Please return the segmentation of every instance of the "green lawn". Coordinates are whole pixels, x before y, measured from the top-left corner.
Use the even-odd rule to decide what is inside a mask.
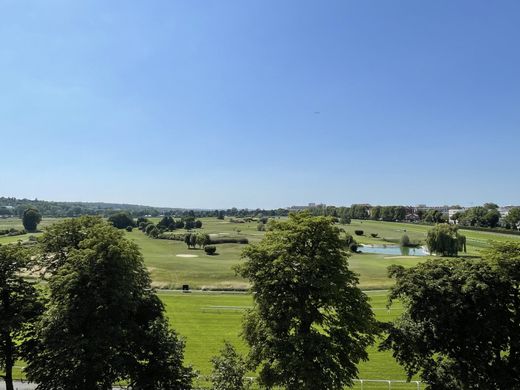
[[[192,365],[203,374],[210,374],[210,358],[217,353],[226,338],[235,344],[244,353],[247,349],[239,337],[243,308],[251,305],[251,297],[246,294],[231,294],[200,292],[185,293],[159,290],[160,297],[164,301],[171,324],[186,340],[186,362]],[[154,240],[134,228],[134,232],[124,233],[140,247],[146,264],[151,273],[154,285],[161,288],[178,288],[183,284],[189,284],[191,288],[203,289],[236,288],[247,288],[246,281],[236,276],[232,267],[241,262],[240,254],[245,245],[235,244],[217,244],[217,256],[207,256],[203,250],[189,250],[183,242],[166,240]],[[429,257],[405,257],[363,253],[352,255],[349,260],[350,268],[359,274],[360,288],[374,290],[368,293],[375,313],[380,320],[389,321],[399,314],[401,308],[397,305],[389,311],[385,308],[387,291],[376,291],[390,287],[393,283],[386,275],[386,268],[393,263],[409,267]],[[424,242],[430,226],[398,223],[353,220],[351,224],[340,226],[351,233],[360,244],[379,244],[397,242],[405,232],[413,240]],[[366,379],[380,379],[405,380],[405,374],[388,352],[379,352],[375,346],[369,350],[369,361],[359,364],[360,377]],[[257,223],[236,224],[205,217],[201,231],[209,234],[223,233],[245,237],[251,242],[258,242],[265,234],[256,230]],[[494,233],[460,230],[467,238],[468,256],[478,256],[480,251],[489,246],[490,241],[520,240],[519,236]],[[11,227],[21,228],[21,221],[17,219],[0,220],[0,228]],[[0,244],[27,239],[29,235],[0,238]],[[392,389],[415,389],[417,385],[393,383]],[[365,384],[364,389],[387,389],[389,384]],[[44,219],[39,228],[54,223],[54,219]],[[363,236],[356,236],[353,230],[364,230]],[[370,233],[378,233],[378,238],[371,237]],[[177,255],[194,255],[197,257],[181,257]]]
[[[184,293],[182,292],[162,292],[158,293],[166,306],[168,317],[173,328],[177,330],[186,340],[185,358],[187,363],[192,365],[205,376],[211,372],[210,358],[218,353],[225,339],[235,344],[241,352],[246,353],[246,348],[243,342],[239,337],[244,308],[250,307],[252,303],[251,295],[245,294],[226,294],[202,292]],[[369,349],[369,361],[359,364],[360,378],[369,379],[387,379],[402,380],[406,379],[403,369],[394,360],[389,352],[377,352],[377,345]],[[401,306],[395,303],[390,310],[386,310],[386,291],[373,291],[368,293],[371,299],[371,304],[378,319],[382,321],[389,321],[395,318],[401,311]]]

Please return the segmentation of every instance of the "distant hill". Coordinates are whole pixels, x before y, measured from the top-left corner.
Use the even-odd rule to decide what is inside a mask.
[[[155,216],[166,213],[181,211],[181,209],[162,207],[161,208],[143,205],[125,204],[97,202],[64,202],[24,199],[19,199],[12,197],[0,197],[0,216],[21,216],[27,208],[32,207],[37,208],[44,217],[73,217],[83,215],[101,215],[105,216],[120,211],[126,211],[135,216],[141,216],[148,215]]]

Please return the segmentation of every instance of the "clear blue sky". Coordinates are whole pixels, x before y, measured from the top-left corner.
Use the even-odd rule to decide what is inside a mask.
[[[520,204],[520,4],[519,0],[351,1],[184,0],[144,1],[36,1],[0,0],[0,195],[45,199],[120,202],[180,207],[275,207],[314,202],[341,205],[362,202],[377,204],[479,204],[488,200],[503,204]]]

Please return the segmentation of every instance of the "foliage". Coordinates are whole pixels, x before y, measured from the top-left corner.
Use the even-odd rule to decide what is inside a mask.
[[[172,331],[168,330],[164,314],[164,307],[150,285],[151,281],[137,246],[124,238],[122,233],[105,223],[82,226],[79,244],[68,252],[63,263],[57,269],[49,281],[49,302],[46,312],[36,326],[26,350],[26,372],[29,380],[39,383],[39,390],[74,389],[83,390],[110,389],[113,382],[123,379],[135,384],[134,389],[188,389],[192,376],[191,369],[182,366],[183,345]],[[64,236],[55,241],[67,241]]]
[[[250,388],[250,384],[245,377],[247,371],[247,367],[243,357],[239,355],[231,343],[225,340],[225,344],[219,356],[214,356],[211,360],[213,367],[211,378],[213,386],[213,390],[246,390]]]
[[[364,231],[362,230],[355,230],[355,234],[359,236],[362,236],[364,233]]]
[[[208,234],[203,233],[200,233],[196,234],[196,243],[199,248],[200,248],[204,247],[210,243],[210,238]]]
[[[22,223],[26,231],[33,232],[37,230],[37,226],[41,221],[42,217],[38,210],[33,208],[29,208],[24,211],[22,219]]]
[[[510,209],[506,217],[505,218],[506,223],[508,224],[510,228],[515,229],[520,229],[520,207],[517,207]]]
[[[132,217],[128,214],[124,212],[120,212],[112,215],[108,218],[108,221],[115,227],[119,229],[126,229],[127,226],[134,226],[134,221]]]
[[[126,231],[131,232],[133,231],[133,227],[131,226],[127,226],[126,229]]]
[[[458,252],[462,250],[466,251],[466,244],[465,236],[459,234],[456,226],[448,224],[439,224],[428,231],[426,242],[429,251],[443,256],[457,256]]]
[[[30,252],[18,245],[2,245],[0,249],[0,369],[5,371],[4,379],[7,389],[13,389],[12,376],[12,370],[16,360],[21,358],[21,348],[19,340],[24,338],[26,331],[41,313],[43,308],[38,292],[35,287],[21,276],[22,272],[27,270],[31,257]]]
[[[348,269],[345,242],[340,236],[340,229],[334,226],[330,217],[312,217],[306,213],[290,214],[288,222],[274,221],[262,241],[246,248],[243,253],[246,262],[237,269],[240,275],[250,280],[255,307],[246,314],[244,326],[244,337],[251,348],[249,358],[252,367],[259,367],[259,381],[266,386],[282,385],[289,389],[340,389],[351,384],[357,373],[356,363],[367,358],[366,347],[373,343],[377,325],[366,297],[357,286],[358,280],[355,274]]]
[[[214,255],[216,252],[216,246],[212,245],[206,245],[204,248],[206,254],[210,255]]]
[[[500,219],[500,214],[497,208],[489,206],[490,207],[481,207],[479,206],[470,208],[462,212],[457,213],[456,219],[460,225],[465,226],[488,227],[493,228],[497,227]]]
[[[145,230],[144,230],[147,235],[150,235],[152,231],[152,230],[156,229],[155,225],[152,223],[148,223],[150,224],[146,225]]]
[[[75,250],[79,249],[81,243],[86,237],[88,230],[93,227],[99,225],[105,225],[101,217],[89,216],[84,216],[78,218],[68,219],[52,224],[46,228],[40,240],[40,250],[41,256],[39,262],[42,269],[47,273],[53,274],[66,262],[71,253]]]
[[[395,358],[403,365],[409,377],[419,374],[432,390],[465,389],[507,389],[520,388],[520,291],[518,287],[520,279],[520,244],[499,244],[487,252],[486,260],[450,259],[431,260],[406,270],[401,266],[392,266],[389,273],[396,278],[396,285],[392,289],[389,297],[390,303],[396,299],[403,303],[405,312],[388,330],[388,335],[381,347],[385,350],[391,349]]]
[[[408,235],[407,234],[403,234],[400,240],[400,245],[406,247],[410,245],[410,239]]]

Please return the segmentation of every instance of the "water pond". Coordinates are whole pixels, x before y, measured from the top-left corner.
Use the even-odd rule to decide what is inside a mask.
[[[410,248],[412,247],[403,247],[392,245],[381,245],[383,246],[375,245],[365,245],[359,247],[358,250],[363,253],[371,253],[391,255],[402,256],[427,256],[428,254],[426,250],[422,247]]]

